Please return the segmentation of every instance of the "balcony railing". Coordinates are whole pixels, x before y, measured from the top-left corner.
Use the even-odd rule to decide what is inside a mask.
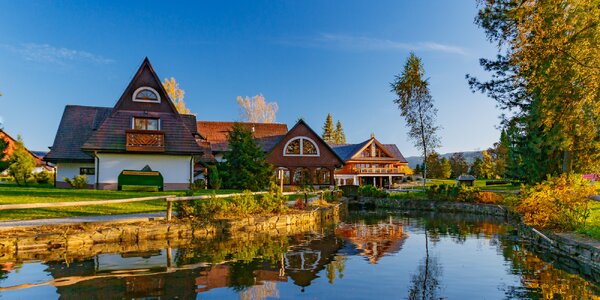
[[[165,135],[163,131],[143,130],[126,130],[126,151],[143,152],[165,152]]]
[[[402,168],[375,168],[371,167],[369,168],[354,168],[354,172],[361,174],[400,174],[404,173],[404,172]]]

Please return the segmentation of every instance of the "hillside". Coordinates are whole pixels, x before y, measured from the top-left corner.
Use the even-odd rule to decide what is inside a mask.
[[[465,151],[463,153],[467,162],[470,164],[474,163],[473,162],[477,157],[482,158],[482,151]],[[415,168],[417,164],[418,164],[422,163],[423,159],[422,157],[418,156],[412,156],[410,157],[406,157],[408,163],[411,168]],[[456,152],[451,152],[453,153],[449,153],[441,154],[442,157],[446,157],[448,159]]]

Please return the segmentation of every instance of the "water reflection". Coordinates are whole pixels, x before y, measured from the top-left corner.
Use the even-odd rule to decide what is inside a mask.
[[[585,299],[596,298],[599,292],[598,285],[579,276],[563,271],[530,250],[512,234],[514,230],[500,219],[471,215],[429,214],[402,214],[383,212],[353,212],[338,226],[288,236],[246,235],[233,238],[222,238],[207,240],[195,240],[177,248],[146,248],[120,253],[105,253],[73,260],[45,260],[42,253],[38,262],[0,258],[0,299],[27,298],[32,295],[47,298],[73,299],[168,298],[192,299],[201,298],[228,298],[255,299],[300,297],[303,293],[310,298],[398,298],[421,299],[458,298],[514,298],[518,299],[561,298]]]

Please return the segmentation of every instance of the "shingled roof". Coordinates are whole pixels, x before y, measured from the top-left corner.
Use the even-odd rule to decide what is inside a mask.
[[[44,159],[51,162],[62,161],[93,161],[92,157],[80,148],[111,112],[113,108],[70,105],[66,105],[62,118],[50,152],[46,155]]]
[[[375,138],[371,138],[363,142],[356,144],[329,144],[334,151],[341,157],[346,161],[350,160],[354,156],[365,146],[371,142]],[[395,144],[381,144],[393,157],[401,162],[406,163],[407,161],[398,148]]]
[[[228,151],[228,136],[235,122],[203,121],[197,121],[197,131],[204,140],[209,143],[211,151],[216,152],[223,152]],[[260,123],[238,122],[238,123],[252,131],[255,139],[264,152],[268,152],[275,146],[288,131],[287,125],[278,123]]]

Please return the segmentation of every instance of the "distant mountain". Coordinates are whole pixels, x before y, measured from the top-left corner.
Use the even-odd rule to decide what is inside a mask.
[[[464,154],[466,161],[470,164],[474,163],[473,162],[477,157],[482,158],[482,151],[464,151],[466,152],[461,152]],[[409,167],[414,168],[415,168],[417,164],[421,164],[423,162],[423,158],[419,156],[413,156],[409,157],[405,157],[408,162]],[[441,154],[441,156],[446,158],[449,159],[455,152],[451,153],[449,153]]]

